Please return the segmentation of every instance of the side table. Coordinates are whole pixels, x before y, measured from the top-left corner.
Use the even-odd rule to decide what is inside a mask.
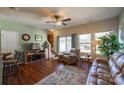
[[[80,66],[83,64],[88,64],[89,67],[92,63],[92,57],[88,57],[82,56],[80,58]]]

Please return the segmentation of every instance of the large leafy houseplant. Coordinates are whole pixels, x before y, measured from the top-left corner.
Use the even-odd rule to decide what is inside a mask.
[[[109,59],[110,54],[114,53],[115,51],[119,51],[120,47],[121,49],[121,44],[119,42],[117,36],[113,33],[109,33],[111,34],[107,34],[101,37],[99,37],[99,44],[98,49],[102,55],[109,57],[107,58]]]

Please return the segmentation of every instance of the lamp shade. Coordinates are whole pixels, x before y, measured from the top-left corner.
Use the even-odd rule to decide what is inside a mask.
[[[62,25],[62,22],[59,21],[54,24],[58,25]]]

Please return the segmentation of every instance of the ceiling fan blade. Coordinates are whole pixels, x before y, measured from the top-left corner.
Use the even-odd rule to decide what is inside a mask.
[[[68,19],[64,19],[61,21],[71,21],[71,18],[66,18]]]
[[[62,23],[62,25],[68,25],[66,23]]]
[[[57,21],[46,21],[46,23],[55,23]]]
[[[46,21],[46,23],[52,23],[50,21]]]

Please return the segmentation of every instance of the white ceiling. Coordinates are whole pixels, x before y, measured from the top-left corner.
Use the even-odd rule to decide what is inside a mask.
[[[57,26],[56,28],[68,27],[77,26],[75,25],[85,24],[91,22],[102,20],[110,18],[117,16],[119,16],[121,9],[122,8],[116,7],[88,7],[90,8],[82,7],[50,7],[46,8],[40,7],[35,8],[31,7],[19,7],[14,9],[10,8],[0,8],[0,18],[10,20],[21,23],[34,26],[39,27],[43,29],[49,29],[54,28],[54,24],[52,23],[46,23],[46,21],[52,20],[51,17],[53,15],[57,14],[63,16],[63,18],[67,18],[69,17],[73,20],[66,22],[69,25],[65,26]]]

